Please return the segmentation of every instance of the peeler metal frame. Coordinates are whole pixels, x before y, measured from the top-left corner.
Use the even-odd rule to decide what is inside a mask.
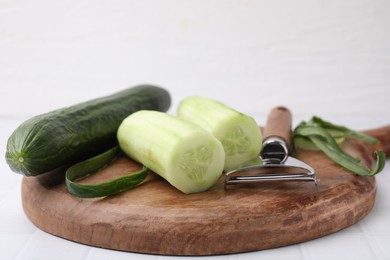
[[[224,188],[227,189],[228,185],[241,184],[247,184],[260,182],[299,181],[311,181],[317,184],[316,170],[309,165],[295,158],[289,156],[289,152],[291,149],[291,138],[292,134],[291,127],[291,113],[286,107],[276,107],[271,111],[264,129],[264,134],[265,138],[263,142],[263,148],[259,156],[262,162],[262,165],[250,166],[240,168],[230,171],[225,174]],[[299,171],[297,172],[288,172],[292,170]]]

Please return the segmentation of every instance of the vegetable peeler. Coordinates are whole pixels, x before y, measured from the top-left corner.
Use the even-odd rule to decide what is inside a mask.
[[[271,110],[264,128],[263,133],[264,138],[262,151],[260,153],[259,158],[262,164],[253,166],[248,166],[232,170],[226,173],[225,178],[224,187],[225,191],[229,185],[242,184],[247,184],[261,182],[284,181],[311,181],[317,184],[316,172],[312,167],[298,159],[289,156],[292,150],[292,117],[291,113],[287,108],[279,106]]]

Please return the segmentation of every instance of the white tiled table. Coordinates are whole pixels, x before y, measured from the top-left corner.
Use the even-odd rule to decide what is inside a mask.
[[[109,260],[122,259],[178,259],[182,257],[161,256],[121,252],[97,248],[83,245],[50,235],[38,229],[28,220],[23,211],[21,203],[20,186],[22,177],[12,172],[1,158],[0,169],[0,260],[23,259],[85,259],[89,260],[96,259]],[[390,216],[390,169],[388,165],[384,171],[376,177],[378,186],[377,199],[374,209],[368,216],[356,224],[339,232],[314,240],[294,245],[268,250],[223,256],[215,256],[203,257],[207,259],[230,259],[234,260],[253,259],[284,259],[288,260],[303,259],[328,259],[339,260],[355,259],[390,259],[390,226],[389,222]],[[352,125],[357,129],[363,129],[379,127],[387,123],[384,118],[358,118],[338,118],[348,125]],[[0,154],[4,155],[6,140],[16,126],[21,123],[22,119],[3,118],[0,122]]]

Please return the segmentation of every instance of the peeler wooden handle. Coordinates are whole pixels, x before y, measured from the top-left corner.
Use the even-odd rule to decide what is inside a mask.
[[[265,126],[263,130],[263,148],[260,154],[260,156],[264,163],[277,164],[282,164],[287,160],[288,156],[291,151],[292,133],[292,117],[291,113],[287,108],[283,107],[277,107],[272,109],[269,115]]]
[[[268,137],[275,136],[280,138],[285,141],[288,149],[290,152],[292,145],[291,146],[292,138],[292,115],[289,109],[285,107],[279,106],[272,109],[267,119],[266,125],[263,130],[263,138],[265,141]]]

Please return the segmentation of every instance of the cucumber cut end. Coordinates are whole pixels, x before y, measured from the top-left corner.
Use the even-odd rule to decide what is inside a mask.
[[[224,171],[237,167],[250,160],[258,157],[262,146],[262,135],[260,129],[255,120],[251,117],[223,104],[219,101],[207,98],[194,96],[184,99],[180,104],[177,111],[180,118],[193,123],[199,126],[213,135],[222,143],[225,153],[225,164]]]
[[[236,168],[246,162],[259,156],[259,154],[262,147],[262,135],[260,129],[257,124],[252,118],[245,115],[241,115],[236,119],[228,123],[229,127],[225,127],[219,131],[223,133],[216,133],[216,136],[220,136],[221,144],[222,142],[225,152],[225,164],[224,171],[227,171]]]
[[[167,180],[174,186],[181,191],[187,194],[201,192],[207,190],[214,185],[222,174],[225,159],[224,152],[222,145],[217,139],[206,133],[198,133],[185,141],[180,143],[172,157],[171,167],[167,171]]]

